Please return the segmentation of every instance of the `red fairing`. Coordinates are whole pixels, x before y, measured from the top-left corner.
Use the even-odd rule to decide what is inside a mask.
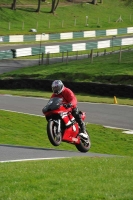
[[[66,129],[65,129],[62,140],[65,141],[72,143],[74,143],[79,144],[80,142],[80,138],[78,137],[76,137],[79,132],[78,125],[76,122],[74,125]]]
[[[71,119],[74,117],[71,115],[71,111],[70,113],[68,112],[72,110],[71,109],[71,108],[66,109],[62,104],[58,109],[50,111],[44,113],[45,116],[48,116],[54,114],[61,114],[62,118],[62,119],[66,125],[67,126],[71,124]]]
[[[64,87],[63,91],[59,94],[55,95],[57,94],[52,94],[51,98],[56,97],[63,98],[63,102],[66,103],[71,103],[73,107],[73,108],[77,107],[77,99],[75,95],[69,88],[65,87]]]

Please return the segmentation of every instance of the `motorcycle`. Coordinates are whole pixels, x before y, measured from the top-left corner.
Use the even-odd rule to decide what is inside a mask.
[[[81,133],[80,128],[78,124],[75,119],[71,113],[71,108],[66,108],[64,105],[62,98],[56,97],[54,97],[49,100],[47,104],[42,110],[43,113],[46,118],[47,122],[47,133],[49,140],[53,146],[59,146],[61,142],[65,142],[70,143],[75,145],[77,149],[81,152],[86,152],[90,150],[91,144],[90,138],[88,133],[86,130],[86,133]],[[80,110],[80,115],[83,121],[84,121],[86,116],[85,112],[81,112]]]

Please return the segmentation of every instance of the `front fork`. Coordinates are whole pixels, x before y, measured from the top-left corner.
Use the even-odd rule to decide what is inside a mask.
[[[57,134],[61,132],[61,119],[57,119],[59,120],[53,120],[53,121],[57,126]]]

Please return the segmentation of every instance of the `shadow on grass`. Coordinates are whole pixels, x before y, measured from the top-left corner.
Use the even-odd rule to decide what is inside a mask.
[[[46,75],[35,73],[37,74],[14,74],[7,76],[1,76],[3,80],[4,79],[41,79],[48,80],[59,79],[64,81],[81,82],[89,82],[106,83],[118,84],[127,85],[133,85],[133,75],[92,75],[84,73],[80,73],[76,72],[74,73],[60,72],[56,72],[58,73],[54,73],[49,75],[44,76]]]
[[[71,73],[59,72],[61,73],[56,73],[46,76],[45,80],[46,79],[55,79],[56,76],[56,79],[61,79],[66,81],[70,80],[74,82],[83,80],[85,82],[94,82],[109,83],[122,84],[129,85],[133,85],[133,76],[131,75],[113,75],[115,76],[109,75],[105,75],[107,76],[101,75],[96,75],[94,76],[83,73]]]
[[[37,12],[37,7],[39,6],[35,5],[30,5],[29,7],[25,7],[28,6],[26,5],[23,7],[16,7],[16,10],[13,11],[15,11],[19,10],[25,12],[27,12],[34,13],[34,12],[38,14],[39,13],[50,13],[51,14],[50,10],[48,11],[41,11],[40,9],[40,12]],[[10,6],[5,7],[4,5],[4,8],[6,8],[10,10],[11,10],[11,6]],[[3,9],[1,8],[0,8],[1,11]],[[30,6],[31,6],[31,7],[30,8]]]

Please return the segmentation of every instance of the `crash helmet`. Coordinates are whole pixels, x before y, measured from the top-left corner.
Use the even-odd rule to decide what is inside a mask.
[[[62,91],[64,87],[64,85],[61,80],[55,80],[54,82],[53,80],[52,86],[52,90],[54,94],[60,94]]]

